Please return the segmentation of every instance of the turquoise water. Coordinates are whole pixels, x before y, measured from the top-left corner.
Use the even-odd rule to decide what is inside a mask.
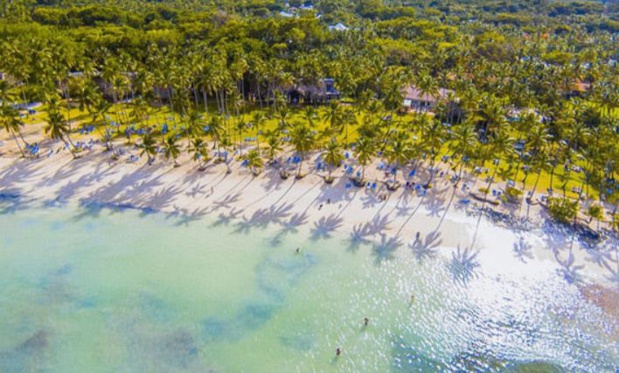
[[[576,288],[554,275],[531,278],[488,277],[482,269],[432,252],[412,252],[409,247],[356,242],[345,233],[313,234],[303,226],[288,229],[268,224],[252,226],[217,215],[193,219],[126,209],[64,207],[11,209],[0,215],[0,372],[289,372],[328,371],[357,372],[401,372],[474,370],[528,372],[582,371],[614,371],[619,365],[616,336],[609,334],[613,324],[599,309],[583,300]],[[462,268],[468,268],[471,275],[463,279]],[[338,346],[343,354],[334,356]]]

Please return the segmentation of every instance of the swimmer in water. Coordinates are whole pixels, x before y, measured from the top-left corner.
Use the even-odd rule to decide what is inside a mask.
[[[369,320],[366,316],[364,319],[364,326],[367,327],[369,323]]]
[[[410,300],[411,306],[415,301],[415,296],[413,293],[410,298]]]
[[[340,356],[341,354],[341,350],[338,346],[338,348],[336,348],[336,356]]]
[[[420,232],[417,232],[416,235],[416,239],[419,240],[420,238]]]
[[[301,249],[302,248],[298,247],[296,249],[296,253],[299,254]]]

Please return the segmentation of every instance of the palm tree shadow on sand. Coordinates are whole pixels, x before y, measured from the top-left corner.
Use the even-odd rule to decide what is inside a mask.
[[[377,214],[371,221],[364,224],[359,224],[354,226],[352,231],[349,236],[348,240],[348,251],[352,252],[356,252],[362,244],[370,244],[371,242],[370,237],[377,235],[382,235],[385,230],[387,229],[390,222],[388,215],[383,215]]]
[[[243,209],[238,209],[234,207],[231,209],[226,213],[223,212],[219,214],[215,222],[210,225],[214,227],[221,226],[227,226],[234,220],[238,219],[244,211]]]
[[[582,265],[576,265],[575,258],[571,250],[570,250],[565,260],[563,260],[559,257],[558,253],[554,254],[556,259],[561,268],[557,269],[557,273],[565,280],[570,284],[578,283],[582,282],[582,277],[579,272],[585,267]]]
[[[461,283],[466,284],[472,279],[477,277],[476,269],[481,266],[477,261],[477,256],[479,252],[469,248],[462,249],[459,245],[456,251],[452,253],[452,257],[447,267],[454,280]]]
[[[517,258],[524,263],[525,263],[534,258],[532,251],[532,245],[526,241],[524,237],[520,236],[516,242],[514,242],[513,247],[514,253]]]
[[[426,235],[423,240],[416,238],[413,242],[409,243],[409,247],[411,248],[413,255],[420,264],[427,260],[436,258],[437,252],[436,248],[439,247],[442,242],[441,235],[443,234],[439,231],[434,231]]]
[[[182,209],[179,214],[176,221],[175,226],[187,226],[194,222],[200,221],[200,219],[208,213],[208,208],[197,208],[192,211]]]
[[[287,221],[281,223],[282,227],[271,239],[269,243],[273,246],[277,246],[281,244],[284,236],[288,234],[293,234],[298,232],[298,227],[306,224],[309,216],[306,212],[301,213],[296,213],[291,216]]]
[[[321,217],[318,221],[314,223],[314,226],[311,231],[311,235],[310,239],[314,241],[321,239],[326,239],[331,237],[331,233],[338,229],[343,224],[343,218],[339,217],[334,214],[327,217]]]
[[[374,262],[376,266],[381,266],[384,262],[392,260],[396,257],[394,254],[397,249],[403,245],[400,237],[396,236],[387,238],[387,234],[381,233],[381,238],[379,242],[373,244],[372,253],[374,257]]]
[[[586,250],[587,256],[586,260],[595,264],[607,270],[609,274],[607,277],[610,281],[619,284],[619,251],[618,244],[615,238],[611,238],[603,244]]]
[[[3,189],[0,193],[0,215],[17,213],[17,211],[24,210],[28,208],[31,201],[27,200],[20,194],[20,190],[13,188],[9,189]]]

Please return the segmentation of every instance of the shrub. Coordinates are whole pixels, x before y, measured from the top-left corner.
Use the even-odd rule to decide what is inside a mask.
[[[504,195],[507,201],[511,203],[519,203],[522,195],[522,191],[516,188],[512,187],[506,187]]]
[[[548,198],[548,207],[551,217],[561,223],[568,224],[572,222],[576,218],[578,211],[578,201],[572,201],[566,198]]]

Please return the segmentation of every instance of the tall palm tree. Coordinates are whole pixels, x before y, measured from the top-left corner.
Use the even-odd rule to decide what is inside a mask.
[[[273,130],[268,130],[265,134],[267,145],[267,151],[269,163],[273,163],[277,154],[282,150],[281,141],[279,131],[272,129]]]
[[[200,137],[194,137],[191,141],[191,146],[187,149],[192,155],[193,160],[197,162],[199,166],[198,170],[202,171],[205,169],[205,165],[209,158],[207,149],[205,141]]]
[[[453,134],[453,140],[450,144],[453,151],[452,157],[459,154],[459,167],[458,178],[456,184],[461,180],[465,160],[471,158],[473,152],[476,146],[477,140],[477,136],[475,132],[474,124],[471,120],[467,120],[455,127]]]
[[[431,170],[429,178],[425,185],[428,188],[431,184],[435,174],[434,169],[437,153],[440,149],[445,139],[446,132],[445,128],[439,120],[435,118],[430,118],[426,116],[420,116],[421,120],[420,125],[423,146],[429,155],[430,163],[430,170]]]
[[[251,149],[247,154],[243,156],[244,161],[247,162],[247,165],[250,169],[253,175],[258,176],[263,166],[263,161],[259,151],[256,149]]]
[[[222,136],[224,129],[221,115],[212,115],[209,124],[208,130],[207,132],[211,137],[214,143],[214,148],[216,148],[218,153],[219,158],[220,146]]]
[[[295,151],[299,154],[300,160],[297,173],[296,178],[301,178],[303,177],[301,173],[304,160],[307,153],[312,149],[315,144],[315,139],[314,135],[312,131],[308,126],[304,124],[296,124],[292,129],[290,136],[291,142],[294,147]]]
[[[393,167],[393,183],[390,188],[397,188],[397,174],[399,169],[404,165],[409,162],[413,153],[412,145],[408,134],[402,131],[397,131],[391,135],[391,137],[385,151],[385,155],[391,167]]]
[[[253,125],[255,129],[256,146],[257,150],[260,150],[260,141],[261,129],[264,124],[265,120],[266,122],[266,117],[263,111],[259,110],[254,113],[253,120]]]
[[[365,171],[366,166],[369,164],[376,154],[377,150],[376,143],[371,137],[367,136],[363,136],[359,138],[356,144],[355,150],[354,150],[357,160],[361,166],[361,174],[359,180],[357,180],[357,185],[363,185],[364,181]]]
[[[140,155],[147,155],[147,164],[150,165],[154,160],[154,158],[157,154],[157,146],[156,141],[152,133],[146,133],[142,139],[142,143],[137,146],[141,151]]]
[[[64,143],[66,148],[69,149],[74,159],[77,158],[74,147],[70,139],[70,128],[63,116],[60,110],[59,101],[54,97],[50,97],[47,102],[47,116],[46,120],[47,124],[44,129],[45,133],[49,135],[52,140],[60,140]]]
[[[19,111],[10,105],[9,105],[2,101],[2,105],[0,107],[0,123],[2,127],[6,132],[10,133],[14,140],[23,158],[25,155],[22,146],[18,140],[18,136],[23,139],[20,128],[23,124],[19,115]]]
[[[342,107],[337,101],[331,101],[327,109],[323,115],[322,120],[328,123],[330,136],[334,136],[336,134],[340,132],[344,122],[344,115]],[[309,119],[309,123],[312,123],[311,116],[308,115]]]
[[[164,144],[164,155],[168,161],[171,157],[174,162],[174,168],[181,165],[176,161],[180,154],[180,147],[177,142],[177,138],[176,134],[172,133],[166,137]]]
[[[342,153],[342,146],[334,139],[326,144],[324,155],[324,160],[328,168],[328,176],[324,179],[328,183],[333,183],[332,172],[333,169],[339,167],[340,163],[345,159]]]

